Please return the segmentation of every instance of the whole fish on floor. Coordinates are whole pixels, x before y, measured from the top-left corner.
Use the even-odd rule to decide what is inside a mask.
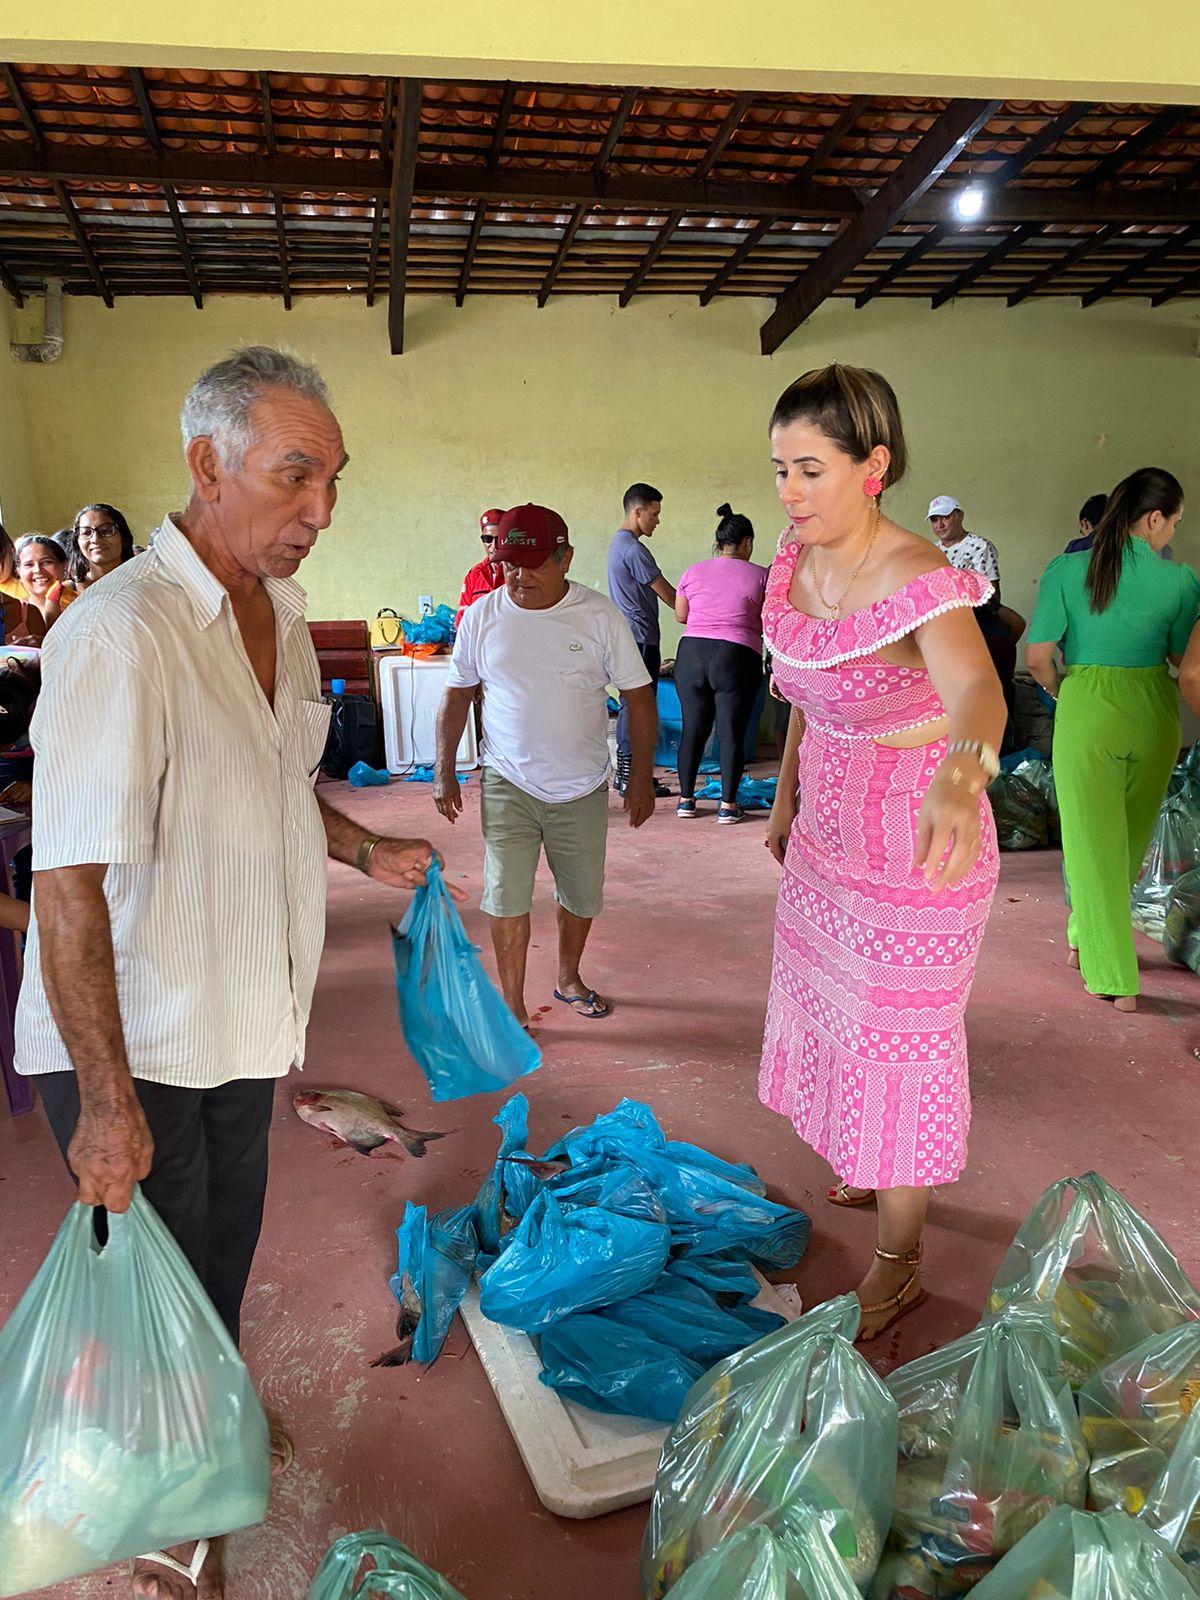
[[[402,1110],[367,1094],[339,1089],[320,1090],[302,1089],[293,1094],[293,1108],[300,1118],[311,1125],[329,1133],[339,1141],[367,1156],[389,1144],[397,1146],[399,1151],[416,1158],[425,1156],[427,1143],[445,1137],[444,1133],[414,1131],[404,1123]]]

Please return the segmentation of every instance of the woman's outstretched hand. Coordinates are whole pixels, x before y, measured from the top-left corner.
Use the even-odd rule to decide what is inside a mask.
[[[939,772],[927,790],[919,815],[914,861],[914,870],[921,872],[933,894],[958,883],[970,872],[978,859],[981,843],[978,797],[966,786],[953,784]]]

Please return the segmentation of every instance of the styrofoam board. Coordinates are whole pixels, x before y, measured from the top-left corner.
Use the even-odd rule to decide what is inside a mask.
[[[473,1283],[461,1308],[465,1324],[541,1502],[555,1515],[582,1520],[649,1500],[668,1428],[646,1420],[600,1413],[566,1400],[540,1382],[541,1360],[531,1337],[493,1322],[481,1313],[478,1285]],[[792,1321],[801,1314],[798,1298],[785,1300],[760,1276],[762,1289],[754,1304]]]

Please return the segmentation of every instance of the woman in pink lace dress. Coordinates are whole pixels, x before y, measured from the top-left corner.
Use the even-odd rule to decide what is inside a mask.
[[[789,519],[770,576],[763,616],[776,687],[794,705],[767,845],[783,866],[760,1084],[763,1102],[786,1116],[841,1180],[828,1196],[837,1205],[878,1204],[878,1246],[858,1292],[863,1305],[861,1337],[871,1338],[922,1300],[921,1239],[930,1188],[955,1181],[964,1165],[970,1108],[963,1015],[999,869],[987,787],[1006,717],[1002,691],[972,609],[991,594],[986,579],[950,567],[937,549],[881,515],[880,495],[903,477],[906,452],[897,402],[887,381],[867,370],[835,366],[806,374],[787,389],[775,408],[770,434],[779,493]]]

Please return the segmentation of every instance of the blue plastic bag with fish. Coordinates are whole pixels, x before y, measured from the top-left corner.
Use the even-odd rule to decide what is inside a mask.
[[[710,1256],[733,1253],[767,1270],[786,1270],[796,1265],[807,1247],[812,1225],[806,1214],[765,1199],[760,1181],[750,1169],[734,1166],[690,1145],[667,1142],[649,1106],[625,1099],[613,1112],[596,1119],[590,1127],[573,1130],[547,1152],[547,1160],[562,1156],[574,1163],[606,1157],[624,1160],[643,1175],[665,1210],[674,1252]]]
[[[409,644],[453,644],[455,636],[454,611],[443,602],[434,610],[425,614],[419,621],[400,619],[405,640]]]
[[[425,1206],[408,1203],[398,1234],[398,1270],[388,1282],[400,1308],[397,1329],[400,1345],[374,1365],[399,1365],[409,1358],[430,1365],[439,1354],[454,1317],[468,1289],[475,1267],[478,1250],[474,1206],[442,1211],[429,1220]]]
[[[462,1600],[462,1596],[443,1577],[426,1567],[402,1544],[384,1533],[369,1530],[342,1536],[332,1545],[319,1566],[305,1600]]]
[[[560,1199],[550,1184],[540,1190],[499,1258],[480,1279],[481,1309],[490,1319],[531,1334],[537,1334],[573,1313],[589,1310],[641,1292],[659,1279],[668,1258],[671,1237],[647,1185],[629,1168],[618,1168],[602,1178],[589,1173],[586,1192]]]
[[[495,1165],[479,1191],[474,1206],[481,1265],[489,1265],[500,1253],[509,1235],[522,1218],[540,1186],[531,1169],[534,1160],[527,1151],[529,1103],[525,1095],[518,1093],[505,1103],[492,1121],[501,1131],[501,1142]]]
[[[775,801],[777,780],[774,776],[758,779],[744,776],[740,781],[736,796],[736,802],[745,811],[771,810]],[[714,779],[696,790],[696,799],[723,799],[722,784]]]
[[[541,1052],[513,1015],[483,969],[478,948],[470,942],[435,859],[428,872],[426,885],[417,890],[406,916],[393,935],[400,1017],[406,1043],[427,1079],[435,1102],[501,1090],[541,1065]]]
[[[610,1323],[646,1333],[659,1347],[671,1347],[699,1364],[703,1371],[781,1328],[787,1320],[778,1314],[745,1304],[734,1307],[721,1307],[710,1293],[696,1285],[664,1275],[645,1292],[608,1306],[599,1314]]]
[[[136,1188],[128,1211],[109,1215],[107,1242],[97,1245],[92,1206],[73,1205],[32,1283],[0,1333],[0,1596],[13,1596],[52,1585],[146,1551],[258,1524],[266,1513],[269,1484],[268,1427],[247,1370],[192,1269],[150,1204]]]
[[[760,1291],[761,1285],[749,1263],[730,1258],[689,1254],[671,1258],[665,1270],[665,1276],[695,1284],[709,1292],[719,1305],[730,1306],[747,1303],[755,1299]]]

